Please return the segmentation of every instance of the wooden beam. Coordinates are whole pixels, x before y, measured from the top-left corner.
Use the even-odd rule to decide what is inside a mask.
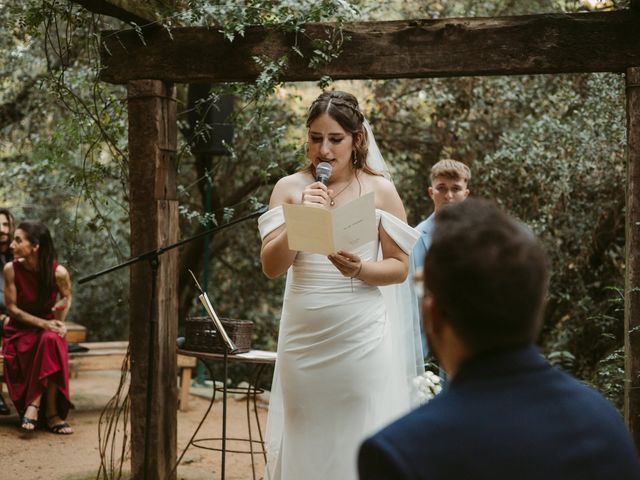
[[[249,28],[244,37],[229,43],[217,30],[204,28],[177,28],[169,32],[160,28],[145,31],[143,43],[135,31],[106,31],[102,33],[101,79],[111,83],[124,83],[132,79],[155,78],[181,83],[253,81],[261,71],[251,58],[262,55],[274,59],[287,54],[291,64],[281,80],[288,81],[316,80],[325,74],[337,79],[403,78],[613,71],[622,73],[630,65],[640,64],[640,15],[626,10],[613,12],[538,15],[513,17],[471,18],[354,23],[344,26],[344,51],[338,59],[318,71],[307,68],[308,58],[302,59],[290,49],[296,40],[292,34],[286,34],[271,28]],[[308,24],[304,38],[301,34],[296,42],[302,51],[309,52],[312,48],[310,38],[325,38],[328,24]]]
[[[125,0],[72,0],[83,6],[88,10],[92,12],[113,17],[129,23],[133,22],[139,25],[143,25],[160,21],[164,17],[175,8],[175,1],[169,0],[149,0],[145,1]]]
[[[177,426],[176,416],[166,412],[175,412],[178,402],[176,379],[176,349],[178,306],[178,252],[176,248],[160,255],[155,301],[152,305],[152,272],[150,261],[132,265],[130,289],[131,401],[131,464],[132,478],[152,480],[175,479],[175,472],[170,476],[176,458]],[[140,80],[128,83],[129,141],[129,183],[131,242],[131,255],[135,256],[176,242],[178,238],[178,203],[176,197],[176,167],[175,163],[177,142],[176,105],[176,88],[158,80]],[[154,310],[158,321],[153,325],[153,343],[155,352],[150,359],[149,331]],[[146,414],[150,415],[149,441],[145,442]],[[146,405],[150,382],[153,386],[151,406]],[[152,382],[146,381],[151,361],[155,365],[151,368]],[[147,469],[145,474],[145,446],[147,450]]]
[[[624,405],[625,419],[634,439],[637,448],[640,452],[640,67],[627,69],[626,76],[627,108],[627,172],[626,237],[625,300],[625,386]]]

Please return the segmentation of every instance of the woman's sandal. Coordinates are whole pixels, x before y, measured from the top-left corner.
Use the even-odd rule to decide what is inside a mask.
[[[38,419],[32,419],[25,416],[24,414],[21,418],[21,426],[20,428],[24,431],[29,433],[33,432],[37,429]],[[30,403],[27,407],[34,407],[38,412],[39,406]],[[25,428],[30,425],[34,428]],[[26,415],[26,408],[25,413]]]
[[[66,422],[62,421],[62,423],[52,425],[48,424],[51,419],[57,418],[61,419],[58,414],[55,414],[47,417],[47,430],[52,433],[60,435],[69,435],[73,433],[73,431],[69,432],[64,432],[63,430],[72,427]]]

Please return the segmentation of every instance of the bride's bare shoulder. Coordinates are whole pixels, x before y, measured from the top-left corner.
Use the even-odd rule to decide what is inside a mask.
[[[313,181],[309,173],[303,171],[299,171],[281,178],[276,184],[276,187],[280,186],[282,188],[299,188],[300,186],[304,187]]]
[[[366,191],[372,191],[376,193],[376,197],[380,197],[382,198],[397,195],[397,192],[394,184],[384,176],[376,175],[366,174],[361,177]]]
[[[394,184],[390,180],[385,177],[381,175],[372,175],[368,174],[370,175],[366,175],[367,180],[369,181],[371,186],[377,190],[389,192],[396,190]]]
[[[404,207],[394,184],[390,180],[383,176],[375,175],[366,175],[366,190],[375,192],[375,198],[376,208],[386,211],[404,220],[406,217]]]
[[[270,208],[286,203],[299,203],[301,193],[307,185],[314,182],[309,173],[303,172],[296,172],[296,173],[283,177],[279,180],[274,187],[271,197],[270,204]]]

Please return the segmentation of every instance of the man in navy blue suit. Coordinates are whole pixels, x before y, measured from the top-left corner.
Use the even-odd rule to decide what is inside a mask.
[[[471,199],[439,211],[432,244],[425,260],[422,308],[429,345],[450,377],[449,387],[427,404],[412,412],[365,441],[360,450],[358,465],[361,480],[467,480],[499,479],[532,480],[619,480],[640,479],[640,464],[630,435],[616,409],[598,393],[547,363],[534,345],[541,323],[548,281],[547,259],[540,245],[528,228],[500,211],[494,204],[485,200]]]

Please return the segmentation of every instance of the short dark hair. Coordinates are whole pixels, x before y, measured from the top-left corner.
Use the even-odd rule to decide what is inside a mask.
[[[548,263],[547,258],[539,242],[527,226],[504,213],[494,203],[487,200],[473,198],[440,210],[436,216],[433,242],[426,256],[424,274],[426,287],[431,293],[441,314],[469,347],[477,351],[500,347],[534,342],[540,329],[548,281]]]
[[[460,181],[461,180],[468,184],[471,178],[471,172],[468,166],[459,161],[451,159],[444,159],[439,161],[431,167],[430,174],[430,183],[433,185],[437,177],[442,177],[456,181]]]

